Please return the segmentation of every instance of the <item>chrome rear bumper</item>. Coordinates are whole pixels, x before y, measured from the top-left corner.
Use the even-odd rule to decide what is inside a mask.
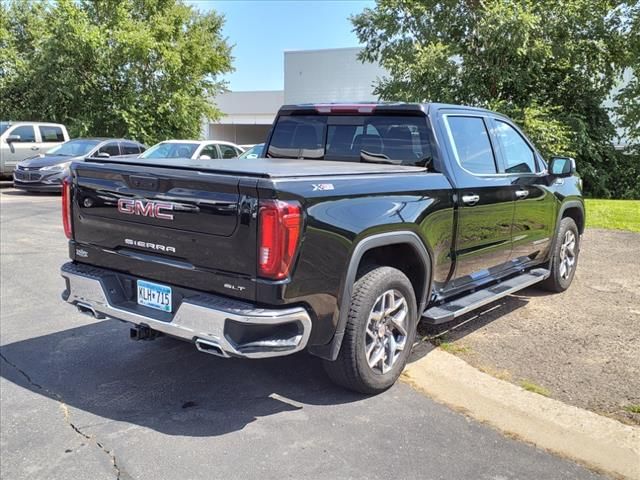
[[[61,274],[66,281],[67,287],[62,296],[64,300],[76,306],[81,312],[90,314],[97,318],[109,317],[152,329],[196,344],[198,350],[224,357],[262,358],[288,355],[306,348],[311,330],[311,320],[306,310],[301,307],[278,309],[267,309],[257,308],[251,304],[214,295],[197,292],[183,298],[176,311],[167,318],[154,318],[154,315],[169,315],[162,312],[156,314],[147,307],[140,307],[124,294],[121,283],[117,278],[120,274],[104,269],[70,262],[61,266]],[[114,302],[114,298],[121,301]]]

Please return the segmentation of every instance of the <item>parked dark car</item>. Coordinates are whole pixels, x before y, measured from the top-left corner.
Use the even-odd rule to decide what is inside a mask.
[[[57,146],[43,154],[31,157],[17,163],[16,168],[13,174],[14,188],[30,191],[51,192],[60,191],[63,179],[69,172],[69,165],[75,161],[83,161],[89,157],[102,158],[124,155],[138,155],[146,150],[146,146],[133,140],[121,139],[97,138],[80,138],[71,140]]]
[[[486,110],[449,104],[296,105],[281,107],[265,146],[266,158],[211,161],[176,159],[152,166],[139,159],[110,159],[73,165],[63,193],[63,219],[71,260],[61,268],[67,286],[62,297],[81,311],[99,318],[111,317],[132,323],[133,339],[151,339],[163,333],[194,343],[198,350],[221,357],[260,358],[292,354],[303,349],[324,359],[325,368],[334,382],[359,392],[374,393],[390,387],[402,372],[413,345],[419,320],[439,325],[535,283],[555,293],[570,287],[576,270],[586,213],[574,159],[554,156],[548,165],[527,137],[508,117]]]

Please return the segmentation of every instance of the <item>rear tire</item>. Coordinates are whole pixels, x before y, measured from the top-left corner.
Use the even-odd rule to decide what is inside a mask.
[[[542,288],[549,291],[559,293],[568,289],[573,279],[577,267],[580,245],[580,237],[576,223],[572,218],[566,217],[561,220],[558,230],[556,240],[550,262],[550,266],[551,276],[539,284]]]
[[[348,389],[365,394],[374,394],[384,391],[393,385],[400,375],[406,363],[416,336],[417,324],[417,311],[415,295],[411,282],[401,271],[390,267],[378,267],[370,270],[357,280],[354,287],[343,340],[339,354],[335,361],[324,361],[325,370],[332,381]]]

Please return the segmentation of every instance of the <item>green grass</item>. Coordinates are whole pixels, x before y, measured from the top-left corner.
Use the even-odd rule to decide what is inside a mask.
[[[600,228],[626,230],[636,232],[640,232],[640,200],[613,200],[585,199],[586,205],[587,228]]]
[[[528,380],[522,380],[518,383],[523,389],[546,397],[550,397],[550,391],[547,389]]]
[[[624,411],[625,410],[628,412],[636,414],[640,414],[640,404],[632,404],[624,407]]]

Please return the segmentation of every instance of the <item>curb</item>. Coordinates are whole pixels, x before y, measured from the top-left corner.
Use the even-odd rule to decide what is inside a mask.
[[[436,400],[522,440],[581,463],[591,468],[632,480],[640,480],[640,428],[629,426],[608,418],[525,390],[508,382],[497,379],[476,369],[457,357],[439,349],[433,349],[423,357],[408,364],[402,375],[402,380]]]

